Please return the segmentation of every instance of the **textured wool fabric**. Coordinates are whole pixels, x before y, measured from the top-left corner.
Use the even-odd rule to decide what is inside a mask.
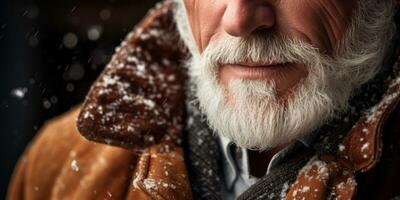
[[[198,103],[195,99],[193,91],[194,86],[191,83],[187,90],[186,111],[187,117],[184,136],[184,144],[187,167],[190,175],[189,177],[192,188],[193,199],[196,200],[203,199],[212,200],[221,199],[221,192],[220,161],[221,156],[220,153],[220,149],[217,136],[210,130],[205,121],[205,117],[200,112]]]

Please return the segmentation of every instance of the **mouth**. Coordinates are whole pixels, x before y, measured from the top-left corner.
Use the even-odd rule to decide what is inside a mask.
[[[268,79],[272,78],[279,73],[283,72],[289,69],[293,64],[294,63],[284,63],[274,62],[262,63],[258,63],[242,62],[244,63],[226,64],[221,65],[221,73],[227,73],[234,77],[238,78],[239,79],[246,79],[250,80],[259,79]]]
[[[279,65],[286,64],[283,62],[273,61],[269,61],[267,62],[246,62],[230,63],[233,65],[239,65],[245,67],[259,67],[263,66],[265,67]]]

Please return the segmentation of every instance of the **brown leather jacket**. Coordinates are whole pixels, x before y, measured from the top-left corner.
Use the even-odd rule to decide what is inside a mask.
[[[134,200],[149,199],[167,199],[188,200],[192,199],[190,184],[179,139],[182,127],[185,71],[182,66],[182,61],[187,55],[186,49],[181,44],[173,23],[171,11],[171,2],[167,1],[156,6],[136,29],[124,41],[107,67],[92,87],[84,104],[49,122],[44,126],[18,163],[8,191],[8,200],[81,199],[130,199]],[[388,199],[400,194],[399,189],[396,185],[400,179],[400,96],[400,79],[397,75],[399,70],[395,67],[395,76],[388,82],[389,86],[382,101],[361,118],[344,139],[338,155],[315,156],[301,171],[287,194],[286,199],[327,199],[333,197],[337,199],[354,199],[356,196],[361,199]]]

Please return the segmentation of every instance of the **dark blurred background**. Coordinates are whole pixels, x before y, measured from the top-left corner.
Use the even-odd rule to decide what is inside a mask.
[[[45,0],[1,0],[0,5],[0,122],[0,137],[0,199],[4,199],[6,194],[7,186],[15,164],[29,142],[35,135],[45,121],[66,111],[72,107],[82,102],[91,84],[96,78],[108,61],[113,53],[115,48],[132,28],[138,23],[157,0],[69,0],[65,1]]]

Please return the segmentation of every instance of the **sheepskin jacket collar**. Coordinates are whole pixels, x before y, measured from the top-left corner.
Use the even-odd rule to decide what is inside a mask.
[[[187,80],[187,70],[183,65],[189,55],[187,50],[180,39],[174,23],[172,9],[172,1],[166,1],[152,10],[139,26],[131,33],[127,37],[116,51],[115,55],[91,88],[83,105],[77,121],[78,128],[82,135],[92,141],[125,148],[134,152],[142,152],[143,149],[166,142],[180,147],[181,135],[185,121],[184,117],[185,109],[185,84]],[[382,153],[383,144],[381,140],[384,127],[390,116],[396,109],[400,100],[400,79],[398,65],[397,57],[390,77],[386,82],[385,91],[380,101],[374,106],[365,111],[354,126],[343,139],[335,155],[327,154],[319,155],[311,160],[300,172],[296,181],[289,189],[286,199],[298,199],[298,197],[309,199],[314,196],[325,198],[327,194],[339,194],[347,199],[354,197],[356,185],[355,174],[369,171],[377,164]],[[325,184],[327,180],[331,181],[330,187]],[[311,190],[315,193],[306,192]]]

